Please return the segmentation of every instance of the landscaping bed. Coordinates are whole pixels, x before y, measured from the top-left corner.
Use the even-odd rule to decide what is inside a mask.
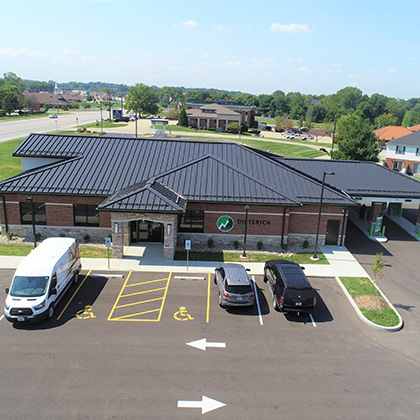
[[[368,320],[377,325],[385,327],[395,327],[400,323],[400,319],[396,312],[382,295],[373,282],[368,277],[340,277],[340,280],[353,299],[354,302],[361,312]]]

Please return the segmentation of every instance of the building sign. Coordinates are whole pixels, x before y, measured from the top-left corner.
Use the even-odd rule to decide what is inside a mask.
[[[263,226],[271,225],[271,221],[270,220],[262,219],[255,219],[249,218],[248,221],[248,226],[252,225]],[[245,222],[246,222],[245,218],[243,219],[237,219],[237,223],[238,227],[243,226],[245,226]]]
[[[227,232],[231,231],[234,226],[234,222],[232,218],[229,216],[224,215],[226,216],[221,216],[217,221],[217,226],[219,230],[223,232]]]

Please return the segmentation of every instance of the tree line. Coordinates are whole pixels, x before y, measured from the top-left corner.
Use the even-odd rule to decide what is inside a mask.
[[[188,100],[196,100],[206,102],[221,100],[233,100],[238,103],[255,106],[257,116],[285,117],[310,123],[333,123],[344,115],[356,115],[369,121],[373,128],[395,125],[411,126],[420,124],[420,98],[412,98],[407,100],[390,97],[376,93],[369,97],[356,87],[346,87],[333,94],[325,95],[315,95],[292,92],[285,93],[278,89],[270,95],[266,94],[255,95],[241,92],[215,89],[175,87],[167,86],[162,87],[150,86],[150,90],[154,93],[158,104],[163,107],[177,107],[179,103],[185,104]],[[42,81],[24,80],[13,73],[5,73],[0,80],[0,110],[7,113],[13,105],[19,110],[19,105],[24,99],[22,92],[26,89],[30,92],[54,92],[55,81]],[[59,84],[60,90],[82,90],[88,92],[97,92],[105,89],[115,96],[127,96],[130,89],[129,85],[100,82],[76,82],[73,81]]]

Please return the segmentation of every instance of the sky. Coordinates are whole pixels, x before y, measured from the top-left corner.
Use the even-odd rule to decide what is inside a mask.
[[[265,1],[232,0],[218,1],[58,1],[0,1],[0,73],[13,72],[23,79],[64,82],[73,81],[100,81],[132,85],[136,83],[159,86],[182,86],[190,88],[213,88],[255,94],[270,94],[277,90],[310,94],[332,94],[347,86],[355,86],[369,96],[375,93],[402,99],[420,97],[420,1],[283,1],[279,0]]]

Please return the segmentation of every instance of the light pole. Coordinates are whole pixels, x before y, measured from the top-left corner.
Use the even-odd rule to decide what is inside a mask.
[[[323,172],[323,176],[321,192],[320,202],[318,220],[317,226],[316,237],[314,252],[313,256],[310,258],[313,260],[317,260],[319,259],[316,254],[317,250],[319,233],[320,224],[322,209],[323,199],[323,195],[326,175],[335,175],[335,173],[333,172]]]
[[[35,220],[35,214],[33,201],[33,197],[31,196],[25,199],[31,202],[31,212],[32,218],[33,236],[34,247],[35,249],[37,245],[36,241],[36,237]]]
[[[29,105],[28,94],[28,90],[27,87],[25,90],[27,103],[27,107],[28,117],[30,114]]]
[[[247,230],[248,222],[248,212],[250,208],[248,204],[245,207],[246,214],[245,219],[245,225],[244,240],[244,244],[243,253],[241,256],[241,258],[247,258],[246,251]]]
[[[103,122],[102,107],[102,101],[100,98],[100,102],[101,118],[101,132],[103,132]]]
[[[332,141],[331,155],[331,159],[333,159],[334,143],[335,139],[336,125],[336,123],[338,122],[334,121],[334,127]]]

